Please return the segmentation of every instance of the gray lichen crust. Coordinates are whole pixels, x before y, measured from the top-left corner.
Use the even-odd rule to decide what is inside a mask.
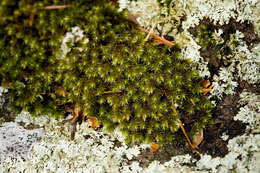
[[[32,144],[40,140],[40,139],[44,134],[43,129],[27,130],[18,124],[14,122],[10,122],[8,123],[4,123],[0,128],[0,163],[4,162],[6,158],[13,159],[27,159],[31,149]]]

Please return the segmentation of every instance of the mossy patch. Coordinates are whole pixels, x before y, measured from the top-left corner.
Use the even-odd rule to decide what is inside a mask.
[[[211,116],[210,112],[212,105],[202,93],[201,79],[198,75],[198,71],[192,70],[191,60],[184,60],[180,58],[178,48],[169,48],[165,46],[158,47],[155,43],[147,42],[143,33],[136,29],[135,25],[127,20],[127,14],[119,12],[115,7],[103,0],[95,1],[84,0],[68,1],[69,5],[59,9],[48,10],[46,6],[60,5],[58,1],[46,0],[42,1],[12,0],[3,0],[0,4],[0,74],[3,85],[9,88],[12,102],[11,108],[19,112],[23,109],[29,111],[35,116],[42,114],[47,114],[55,118],[63,117],[70,112],[74,117],[73,122],[82,120],[86,116],[91,115],[97,117],[109,132],[118,127],[126,137],[126,142],[150,142],[154,141],[162,145],[173,141],[179,138],[177,134],[179,120],[185,123],[191,136],[206,126]],[[82,31],[83,35],[81,39],[68,41],[66,46],[70,49],[63,55],[61,48],[63,37],[67,32],[71,32],[76,25]]]

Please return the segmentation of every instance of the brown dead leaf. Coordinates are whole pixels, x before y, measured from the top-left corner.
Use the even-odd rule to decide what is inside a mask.
[[[207,88],[204,88],[203,91],[203,95],[205,95],[211,91],[213,87],[213,85],[211,85]]]
[[[205,95],[212,90],[213,86],[212,84],[211,86],[211,82],[208,80],[202,80],[199,82],[203,87],[203,95]]]
[[[150,151],[153,153],[154,153],[159,149],[159,145],[154,142],[152,142],[150,147]]]
[[[96,117],[92,116],[88,116],[88,120],[91,124],[92,128],[96,129],[99,125],[99,123]]]
[[[193,147],[197,148],[199,144],[203,141],[203,130],[202,130],[198,132],[197,132],[194,137],[192,141],[192,143]]]
[[[208,88],[210,85],[210,81],[208,80],[202,80],[201,82],[204,88]]]
[[[29,26],[32,26],[33,24],[34,19],[35,15],[34,11],[33,13],[32,11],[29,17]]]

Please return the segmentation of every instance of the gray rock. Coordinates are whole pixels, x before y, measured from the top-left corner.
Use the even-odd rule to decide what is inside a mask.
[[[40,140],[41,138],[44,134],[44,130],[42,129],[38,129],[28,130],[24,128],[18,124],[14,122],[7,122],[9,123],[4,123],[0,128],[0,165],[6,158],[10,157],[11,159],[15,159],[19,158],[23,159],[27,159],[29,153],[31,149],[32,144]]]

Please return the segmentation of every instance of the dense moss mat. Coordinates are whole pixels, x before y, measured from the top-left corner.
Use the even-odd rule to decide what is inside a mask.
[[[198,72],[192,69],[191,61],[180,58],[178,47],[171,48],[160,46],[145,40],[145,34],[136,29],[135,25],[127,20],[127,14],[119,12],[116,8],[103,0],[94,1],[84,0],[66,1],[70,8],[48,10],[43,8],[52,5],[64,5],[62,1],[45,0],[41,1],[23,0],[1,0],[0,5],[0,78],[2,85],[9,88],[12,102],[11,107],[18,112],[23,109],[29,111],[34,115],[47,114],[56,118],[61,117],[71,112],[75,117],[94,116],[105,126],[108,131],[113,131],[117,126],[126,136],[126,141],[148,142],[155,141],[162,145],[175,140],[178,136],[176,132],[178,128],[178,120],[184,122],[191,136],[205,126],[209,121],[212,105],[202,94],[202,89]],[[71,31],[76,26],[81,29],[84,35],[79,39],[67,41],[67,51],[61,50],[62,41],[67,32]]]

